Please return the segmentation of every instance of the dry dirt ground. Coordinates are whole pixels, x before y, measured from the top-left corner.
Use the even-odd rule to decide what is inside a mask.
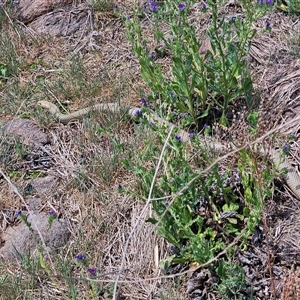
[[[8,60],[11,74],[5,74],[0,82],[0,113],[2,122],[15,121],[5,124],[0,144],[0,198],[1,220],[0,251],[3,261],[0,267],[0,299],[112,299],[114,283],[118,277],[117,299],[224,299],[211,289],[214,272],[205,268],[179,276],[174,274],[188,270],[188,265],[169,270],[169,277],[161,272],[157,264],[158,259],[165,259],[170,253],[167,243],[156,235],[155,227],[143,221],[152,213],[150,207],[145,207],[145,201],[133,195],[119,194],[118,185],[132,191],[136,186],[136,178],[123,167],[122,160],[143,151],[144,142],[151,134],[132,122],[123,114],[113,115],[93,114],[87,118],[65,125],[56,123],[48,113],[36,107],[37,100],[47,100],[71,112],[97,102],[121,102],[128,105],[140,105],[140,99],[149,92],[140,75],[138,62],[127,39],[122,16],[131,16],[134,0],[121,1],[101,1],[95,8],[83,1],[22,1],[12,4],[0,2],[1,39],[0,44],[0,69],[5,67]],[[265,205],[262,222],[249,242],[247,251],[236,253],[235,258],[243,267],[249,284],[240,299],[251,299],[251,290],[255,299],[300,299],[299,238],[299,202],[279,179],[275,182],[276,191]],[[259,34],[254,41],[248,58],[256,90],[263,105],[264,117],[262,131],[272,128],[277,124],[298,114],[299,78],[299,19],[276,10],[254,24]],[[205,31],[209,23],[208,15],[199,16],[199,6],[195,5],[191,13],[191,21],[197,29],[199,40],[206,41]],[[142,19],[143,32],[149,33],[149,46],[155,48],[151,35],[152,23],[146,0],[138,3],[145,10]],[[240,6],[234,2],[228,2],[221,12],[230,16],[241,13]],[[33,233],[15,215],[20,210],[32,225]],[[58,216],[48,231],[49,211],[56,211]],[[109,137],[98,132],[100,122],[111,131]],[[44,248],[43,258],[38,259],[37,240]],[[87,268],[96,268],[97,272],[93,282]],[[30,261],[25,254],[29,249],[38,262]],[[271,22],[272,32],[264,32],[266,20]],[[297,143],[294,144],[293,159],[297,167]],[[85,255],[84,263],[78,264],[77,254]],[[241,131],[241,123],[232,128],[233,134]],[[247,141],[237,134],[236,139],[241,145]],[[161,62],[167,69],[169,60],[166,56]],[[99,291],[97,296],[93,296],[96,285]]]

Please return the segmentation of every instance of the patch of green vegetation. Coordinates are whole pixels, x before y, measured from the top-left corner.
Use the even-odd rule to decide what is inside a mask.
[[[47,95],[51,90],[50,96],[54,95],[62,99],[84,99],[98,94],[103,79],[103,75],[98,74],[96,75],[91,72],[84,64],[83,60],[78,54],[77,56],[73,56],[70,60],[66,60],[65,64],[61,66],[60,71],[57,71],[55,78],[50,82],[44,82],[43,89]],[[38,79],[43,81],[42,77]]]
[[[173,1],[165,1],[159,4],[153,1],[151,7],[154,26],[153,37],[158,45],[163,45],[164,53],[168,53],[171,57],[171,76],[162,67],[160,63],[160,56],[156,52],[161,48],[149,49],[147,37],[143,36],[139,17],[137,12],[132,18],[126,21],[127,35],[139,60],[142,77],[151,90],[151,94],[146,98],[165,117],[170,120],[174,119],[175,115],[180,114],[185,116],[181,121],[182,126],[196,125],[200,119],[207,117],[212,108],[221,110],[220,124],[227,125],[227,119],[226,115],[229,104],[241,98],[245,99],[246,104],[251,105],[252,81],[250,76],[246,58],[253,38],[256,32],[252,27],[253,22],[264,15],[269,8],[249,1],[241,1],[245,18],[235,17],[228,19],[219,15],[218,8],[221,2],[209,1],[202,6],[202,13],[210,12],[212,16],[212,21],[207,33],[210,45],[202,55],[199,50],[204,42],[197,39],[195,29],[190,23],[188,13],[193,1],[176,5]],[[168,28],[168,37],[160,28],[160,24],[165,24]]]
[[[247,239],[251,236],[261,219],[262,210],[266,198],[272,196],[274,174],[268,167],[260,173],[257,168],[257,162],[250,150],[240,150],[236,172],[240,181],[238,190],[228,183],[232,174],[221,170],[212,152],[197,135],[197,129],[191,133],[189,142],[184,142],[176,129],[172,135],[168,136],[168,127],[150,123],[145,117],[141,122],[156,133],[156,144],[151,140],[143,152],[138,154],[134,161],[124,160],[125,166],[139,178],[138,192],[143,199],[152,199],[151,204],[156,216],[147,219],[156,226],[158,233],[178,249],[176,253],[160,263],[165,269],[175,263],[195,263],[199,265],[211,263],[219,253],[226,250],[228,256],[215,267],[220,278],[219,293],[227,299],[241,299],[240,293],[246,285],[241,267],[231,263],[231,254],[228,245],[238,236],[240,242],[236,243],[242,249],[247,248]],[[142,101],[143,105],[142,113],[146,114],[152,107],[168,120],[177,120],[185,129],[192,124],[196,129],[200,119],[205,120],[212,109],[221,111],[218,121],[223,127],[230,123],[227,118],[229,105],[243,99],[242,105],[253,108],[252,89],[252,82],[246,57],[256,33],[251,24],[275,8],[272,4],[241,1],[244,18],[234,17],[227,19],[218,11],[222,2],[207,1],[202,4],[202,14],[209,12],[212,19],[207,34],[210,46],[203,55],[199,53],[201,44],[188,17],[189,10],[194,1],[179,3],[172,1],[156,2],[152,1],[150,5],[151,19],[154,25],[153,36],[160,48],[154,50],[149,48],[147,37],[143,35],[140,12],[136,10],[132,18],[126,18],[127,36],[139,61],[143,78],[151,91]],[[258,110],[252,110],[247,119],[250,125],[249,132],[255,135],[258,125]],[[159,59],[169,55],[170,67],[167,71],[161,64]],[[201,164],[195,166],[191,157],[201,156]],[[161,29],[161,23],[168,28],[169,37]],[[231,273],[232,269],[238,270],[237,274]],[[202,132],[208,129],[207,124],[204,129],[200,128]],[[268,23],[265,28],[271,29]],[[190,145],[194,152],[190,153]]]
[[[216,283],[214,286],[214,289],[217,290],[224,300],[241,300],[245,298],[243,294],[246,290],[245,271],[239,265],[234,263],[230,261],[225,261],[220,259],[216,268],[216,272],[220,279],[220,283]],[[254,299],[252,294],[252,297],[248,299]]]
[[[87,2],[93,7],[95,11],[104,12],[109,12],[113,11],[114,5],[114,1],[112,0],[88,0]]]
[[[293,15],[298,15],[300,12],[300,1],[298,0],[284,0],[282,1],[278,1],[277,7],[281,10],[282,10],[289,13]]]

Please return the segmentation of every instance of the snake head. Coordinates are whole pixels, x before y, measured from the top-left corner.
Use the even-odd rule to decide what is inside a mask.
[[[42,100],[37,102],[37,106],[42,107],[48,110],[51,114],[55,115],[56,114],[60,114],[60,112],[58,108],[52,103],[44,100]]]

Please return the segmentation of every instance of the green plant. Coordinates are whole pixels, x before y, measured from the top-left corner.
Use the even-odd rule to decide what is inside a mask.
[[[242,267],[230,261],[225,261],[222,259],[218,261],[218,265],[216,268],[216,272],[219,277],[220,282],[219,282],[213,286],[217,290],[224,300],[240,300],[245,299],[241,292],[245,291],[246,286],[245,273]]]
[[[127,35],[139,60],[142,77],[151,90],[148,100],[155,107],[168,119],[173,119],[179,114],[185,117],[180,120],[183,126],[194,124],[198,124],[199,119],[206,117],[211,108],[218,108],[221,113],[220,124],[227,124],[226,114],[229,104],[240,98],[246,99],[246,103],[250,104],[252,88],[252,82],[248,69],[246,57],[250,48],[251,41],[255,34],[252,24],[256,19],[265,14],[266,8],[246,0],[241,2],[245,16],[245,21],[238,17],[227,19],[219,14],[218,9],[221,2],[209,1],[202,7],[203,13],[210,12],[212,17],[212,21],[207,33],[212,50],[207,50],[205,55],[199,54],[199,49],[202,43],[198,38],[194,27],[190,22],[188,16],[189,7],[194,1],[188,1],[186,5],[182,3],[177,5],[171,0],[158,4],[152,0],[150,6],[154,25],[153,34],[157,45],[156,49],[150,49],[147,40],[143,33],[140,21],[140,13],[137,8],[133,18],[126,21]],[[168,71],[162,67],[159,58],[166,55],[170,56],[170,66]],[[168,30],[160,30],[165,26]],[[168,37],[164,31],[169,31]]]
[[[278,1],[277,7],[282,10],[291,14],[299,14],[300,12],[300,4],[299,0],[285,0],[283,1]]]
[[[6,80],[10,77],[17,74],[22,63],[22,58],[18,55],[17,50],[17,46],[15,42],[7,33],[3,33],[0,37],[0,55],[1,59],[0,64],[0,80]]]
[[[203,11],[210,10],[212,21],[208,34],[212,50],[208,50],[203,58],[199,53],[200,43],[197,39],[194,27],[190,26],[187,11],[192,2],[176,4],[172,1],[165,1],[159,4],[151,1],[155,34],[158,43],[163,41],[165,49],[160,49],[160,54],[170,53],[171,75],[165,74],[156,56],[158,49],[153,56],[148,48],[147,41],[143,36],[138,9],[132,19],[126,21],[128,37],[139,59],[142,75],[151,90],[151,94],[146,99],[142,99],[141,122],[155,132],[157,142],[149,141],[143,152],[138,154],[136,161],[124,160],[125,165],[136,174],[139,179],[138,191],[143,199],[147,199],[161,151],[167,136],[168,126],[151,123],[143,116],[153,107],[169,120],[180,113],[186,115],[181,121],[181,125],[197,124],[198,120],[208,115],[210,108],[221,109],[220,124],[227,124],[226,114],[229,104],[239,98],[251,98],[252,85],[246,60],[251,40],[256,32],[250,28],[253,22],[270,8],[268,4],[254,4],[248,1],[241,1],[246,20],[237,18],[228,20],[218,14],[219,3],[208,1]],[[224,249],[235,236],[240,235],[243,247],[247,247],[245,242],[259,222],[265,198],[271,195],[273,174],[268,167],[262,172],[258,171],[257,162],[250,150],[240,150],[237,171],[240,177],[240,185],[237,193],[228,182],[231,176],[230,172],[222,172],[218,164],[213,162],[215,158],[210,149],[206,147],[198,136],[192,134],[189,142],[185,143],[180,136],[173,133],[162,156],[162,170],[158,174],[151,192],[152,204],[156,216],[147,220],[156,225],[158,233],[178,248],[178,252],[161,263],[166,267],[175,262],[196,262],[200,264],[208,262]],[[248,116],[249,132],[256,133],[258,122],[257,111],[253,110]],[[167,26],[173,38],[166,38],[161,29],[161,23]],[[196,162],[200,152],[201,154],[200,165]],[[195,152],[189,153],[188,143]],[[208,134],[209,129],[206,125],[204,133]]]
[[[190,141],[198,152],[200,152],[203,166],[196,166],[191,163],[187,145],[182,141],[180,136],[173,136],[168,142],[168,146],[163,154],[163,169],[155,179],[155,184],[152,190],[151,198],[161,200],[153,200],[151,204],[157,216],[147,220],[157,226],[157,232],[177,248],[179,253],[167,259],[162,265],[166,267],[175,262],[179,263],[188,262],[206,263],[213,258],[227,246],[234,236],[241,235],[241,240],[246,241],[260,221],[264,199],[271,195],[272,190],[271,183],[274,175],[267,167],[260,175],[257,169],[257,164],[249,151],[241,150],[238,166],[238,172],[240,176],[241,185],[237,194],[227,182],[231,175],[229,171],[222,174],[218,165],[214,164],[209,171],[204,172],[205,166],[211,164],[214,159],[209,150],[203,146],[198,137],[191,137]],[[133,163],[129,160],[124,161],[125,165],[135,173],[139,179],[138,193],[146,200],[152,182],[161,148],[151,140],[143,152],[138,154],[137,160]],[[167,133],[162,129],[151,126],[156,133],[158,142],[163,145]],[[188,189],[182,190],[188,183]]]

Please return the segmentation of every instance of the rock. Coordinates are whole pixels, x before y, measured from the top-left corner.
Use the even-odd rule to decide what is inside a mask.
[[[49,175],[45,177],[34,178],[36,179],[31,180],[30,184],[39,195],[48,195],[56,188],[58,179],[55,176]]]
[[[50,143],[50,140],[48,135],[42,131],[42,129],[36,124],[32,121],[28,119],[25,119],[17,118],[7,122],[3,125],[2,130],[7,134],[12,135],[19,138],[21,142],[22,143],[26,145],[38,147],[46,144]]]
[[[29,197],[25,199],[27,200],[26,201],[29,209],[33,211],[36,210],[37,210],[42,206],[42,202],[40,198],[34,197]]]
[[[53,13],[44,15],[39,17],[29,24],[29,27],[35,31],[39,35],[48,35],[53,37],[66,36],[70,36],[85,29],[85,25],[88,17],[88,13],[87,9],[75,9],[71,11],[73,12],[69,12],[62,10],[53,11]]]
[[[70,0],[20,0],[18,4],[15,6],[16,16],[17,14],[17,19],[26,24],[27,24],[35,19],[40,16],[54,10],[55,9],[61,8],[71,4],[74,1]]]
[[[65,245],[69,238],[70,234],[66,221],[62,219],[55,219],[50,228],[49,229],[48,221],[49,215],[44,213],[32,212],[27,219],[31,226],[34,232],[31,232],[27,225],[23,221],[17,226],[8,228],[1,236],[1,244],[3,245],[0,249],[0,255],[5,259],[13,260],[18,257],[18,253],[22,255],[35,252],[40,245],[41,240],[36,228],[38,228],[43,237],[43,238],[48,249],[55,250]]]

